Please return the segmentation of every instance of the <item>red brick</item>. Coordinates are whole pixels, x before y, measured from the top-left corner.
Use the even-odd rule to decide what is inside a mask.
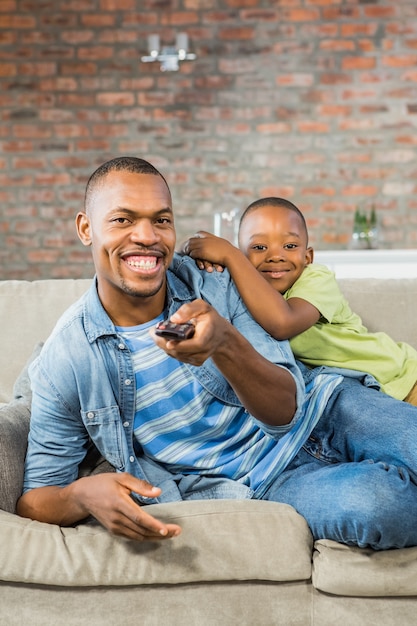
[[[345,72],[346,73],[323,73],[319,79],[322,84],[330,85],[345,84],[353,82],[353,78],[350,74]]]
[[[36,17],[29,15],[20,15],[16,10],[16,14],[5,15],[1,15],[1,28],[9,30],[10,29],[14,29],[18,30],[23,29],[32,29],[32,30],[36,28]]]
[[[100,0],[99,4],[100,6],[100,11],[132,11],[136,9],[136,0]]]
[[[78,58],[84,60],[101,60],[106,59],[113,58],[114,54],[114,49],[109,46],[93,46],[89,47],[82,47],[78,48],[77,55]]]
[[[61,64],[61,72],[63,76],[86,75],[95,75],[97,72],[97,65],[91,62],[87,63],[73,62],[66,62]]]
[[[278,75],[275,80],[277,86],[282,86],[286,85],[291,86],[311,86],[314,82],[314,78],[313,74],[295,73],[291,73],[293,74]]]
[[[249,40],[253,39],[254,35],[254,28],[248,26],[246,27],[229,27],[222,29],[220,29],[218,35],[219,39],[234,40]]]
[[[343,117],[350,116],[352,112],[352,107],[344,105],[335,105],[337,104],[331,105],[327,104],[325,105],[321,105],[318,109],[320,116],[341,116]]]
[[[322,19],[332,21],[345,20],[350,19],[356,22],[362,18],[361,13],[358,7],[353,5],[346,5],[341,6],[335,6],[322,9],[321,15]]]
[[[0,12],[3,13],[9,13],[13,12],[17,10],[17,0],[2,0],[0,4]]]
[[[378,187],[369,185],[368,186],[357,184],[353,184],[355,185],[347,186],[341,189],[341,193],[344,195],[352,195],[361,197],[362,196],[376,196],[378,192]]]
[[[106,139],[95,139],[91,138],[86,140],[81,139],[76,141],[74,145],[75,150],[85,152],[94,152],[103,154],[110,151],[110,141]]]
[[[302,189],[301,192],[304,195],[310,195],[327,196],[331,196],[335,195],[335,191],[334,187],[315,186],[317,187],[307,187]]]
[[[390,5],[389,3],[384,6],[380,5],[371,6],[373,5],[363,5],[364,16],[367,18],[376,18],[380,20],[388,18],[393,19],[400,15],[399,9],[401,9],[401,5],[396,3]]]
[[[274,122],[276,123],[259,124],[256,126],[256,130],[261,133],[270,134],[275,134],[286,133],[291,132],[291,125],[287,123],[279,122]]]
[[[393,55],[388,57],[386,56],[382,57],[381,60],[382,64],[388,67],[415,67],[417,63],[417,55],[405,55],[399,56]]]
[[[194,24],[198,23],[199,19],[198,17],[198,13],[193,11],[184,11],[182,12],[178,11],[167,11],[162,13],[160,18],[161,24],[166,25],[180,26]]]
[[[80,16],[80,20],[83,25],[87,27],[96,29],[101,28],[113,28],[116,23],[116,19],[115,14],[103,13],[97,14],[89,14]]]
[[[48,250],[42,248],[34,250],[29,250],[27,254],[28,263],[45,264],[54,264],[58,261],[61,254],[59,249],[52,250]]]
[[[16,76],[17,74],[17,67],[15,64],[11,63],[0,63],[0,77],[9,77]]]
[[[373,36],[377,32],[378,26],[378,22],[363,22],[361,23],[342,23],[340,26],[340,33],[342,37],[349,37],[353,38],[365,35],[369,36]]]
[[[63,138],[76,137],[74,138],[82,137],[86,137],[90,136],[90,130],[87,126],[79,124],[54,124],[54,136],[58,138]]]
[[[374,57],[345,57],[342,61],[342,69],[346,71],[347,70],[360,70],[371,69],[375,67],[376,61]]]
[[[225,5],[231,8],[236,8],[240,9],[243,7],[256,7],[259,1],[255,0],[226,0]]]
[[[78,88],[78,83],[76,79],[72,77],[58,77],[46,79],[39,81],[38,86],[41,91],[53,92],[58,91],[76,91]]]
[[[297,126],[299,131],[303,133],[307,132],[310,133],[325,133],[329,132],[329,125],[328,123],[312,120],[305,120],[297,122]]]
[[[131,106],[135,103],[135,98],[134,94],[127,92],[119,92],[117,93],[101,93],[97,95],[97,104],[101,106],[107,106],[111,107],[118,106]]]
[[[321,41],[319,45],[320,49],[332,52],[348,51],[352,51],[356,49],[356,43],[352,40],[340,40],[329,39]]]
[[[26,124],[28,125],[19,125],[15,124],[17,125],[13,125],[12,130],[13,135],[17,138],[34,138],[32,139],[48,138],[52,136],[52,128],[48,127],[43,127],[41,128],[36,125]]]

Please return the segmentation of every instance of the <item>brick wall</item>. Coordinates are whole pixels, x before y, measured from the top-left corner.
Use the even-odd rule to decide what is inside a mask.
[[[172,187],[179,242],[199,228],[213,229],[213,211],[241,208],[262,195],[279,195],[289,198],[305,212],[313,244],[317,249],[342,248],[348,246],[355,208],[375,205],[385,247],[417,247],[417,0],[12,0],[0,0],[0,278],[88,277],[92,274],[89,250],[84,249],[75,237],[74,216],[82,206],[85,181],[98,164],[114,156],[131,153],[148,159],[164,172]],[[178,31],[186,31],[198,60],[183,63],[179,72],[161,72],[158,63],[141,63],[140,56],[147,53],[147,35],[157,32],[165,45],[172,44]]]

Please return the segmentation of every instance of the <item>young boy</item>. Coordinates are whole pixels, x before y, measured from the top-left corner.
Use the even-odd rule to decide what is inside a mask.
[[[359,316],[353,312],[340,290],[333,273],[325,266],[313,264],[313,250],[308,244],[308,233],[304,216],[294,204],[282,198],[271,197],[258,200],[249,205],[242,215],[239,230],[239,250],[226,240],[201,231],[185,243],[184,251],[195,259],[200,269],[220,271],[227,267],[253,317],[277,340],[289,339],[295,357],[310,367],[325,365],[371,373],[378,380],[384,393],[417,406],[417,351],[406,343],[397,343],[385,333],[369,333]]]

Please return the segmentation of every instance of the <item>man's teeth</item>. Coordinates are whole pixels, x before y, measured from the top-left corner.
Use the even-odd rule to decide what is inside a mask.
[[[156,267],[156,259],[142,259],[140,260],[128,260],[127,263],[129,265],[136,268],[147,269],[152,269]]]

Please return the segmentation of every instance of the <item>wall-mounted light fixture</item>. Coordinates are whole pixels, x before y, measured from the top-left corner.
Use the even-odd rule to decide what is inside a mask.
[[[160,67],[161,71],[177,71],[179,68],[179,61],[190,60],[194,60],[197,56],[193,53],[188,52],[188,35],[185,33],[178,33],[176,36],[176,41],[175,46],[166,46],[160,47],[160,40],[159,35],[148,35],[148,55],[141,57],[142,62],[160,62]]]

